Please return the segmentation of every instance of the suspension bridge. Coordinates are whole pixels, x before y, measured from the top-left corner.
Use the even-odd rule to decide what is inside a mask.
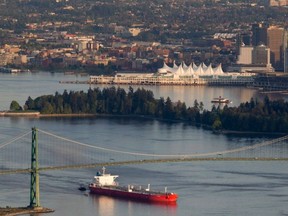
[[[262,161],[275,160],[288,161],[288,148],[286,140],[288,140],[288,135],[248,146],[220,151],[204,153],[178,154],[152,154],[140,152],[123,151],[106,147],[102,147],[95,145],[69,139],[40,129],[32,128],[32,129],[10,140],[0,144],[0,175],[23,173],[30,173],[30,207],[40,207],[39,194],[39,173],[50,170],[75,169],[96,167],[134,164],[151,163],[185,162],[190,161],[221,161],[225,160],[230,161],[253,160]]]

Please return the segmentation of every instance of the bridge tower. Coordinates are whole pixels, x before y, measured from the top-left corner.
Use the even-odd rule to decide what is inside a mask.
[[[32,128],[32,138],[31,157],[31,172],[30,191],[30,203],[29,207],[34,208],[40,207],[40,202],[39,185],[38,158],[38,145],[37,130],[34,126],[34,128]]]

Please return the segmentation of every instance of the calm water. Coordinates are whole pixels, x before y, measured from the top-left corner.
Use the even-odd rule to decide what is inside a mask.
[[[48,215],[73,216],[126,216],[167,215],[171,216],[202,215],[259,215],[263,216],[280,215],[288,215],[287,203],[288,199],[288,171],[286,162],[241,162],[197,162],[136,165],[112,167],[107,168],[109,172],[121,175],[119,179],[120,184],[136,184],[145,185],[149,183],[156,189],[163,189],[167,186],[169,190],[178,193],[180,197],[176,206],[158,205],[152,205],[100,196],[87,195],[77,190],[79,183],[89,183],[97,169],[91,169],[56,171],[44,172],[40,177],[41,205],[55,209],[55,213]],[[67,119],[0,118],[0,143],[4,142],[34,126],[71,139],[94,145],[118,149],[148,153],[171,154],[181,154],[219,151],[254,144],[266,139],[268,137],[241,137],[216,135],[204,130],[183,124],[170,124],[149,120],[140,122],[136,119],[111,118],[75,119]],[[15,76],[8,74],[0,74],[0,110],[8,109],[12,99],[16,100],[23,106],[28,96],[34,97],[44,94],[53,94],[57,91],[62,93],[64,89],[71,90],[86,90],[90,87],[86,85],[68,85],[60,84],[59,80],[86,80],[87,77],[64,76],[60,74],[38,73],[34,74],[23,74]],[[254,90],[238,88],[229,88],[165,86],[144,86],[153,91],[156,98],[170,96],[173,101],[178,100],[185,101],[188,105],[192,105],[194,100],[203,101],[206,108],[211,108],[210,98],[221,96],[231,99],[235,105],[248,100],[252,97],[263,97]],[[0,176],[0,206],[25,206],[29,204],[29,174],[18,174],[14,175]]]
[[[12,100],[18,101],[20,105],[24,105],[29,95],[33,98],[41,95],[48,94],[53,94],[57,91],[62,94],[64,90],[71,90],[76,91],[81,90],[86,91],[90,88],[99,87],[99,88],[110,87],[105,85],[92,85],[90,86],[86,84],[60,84],[59,81],[80,81],[87,80],[88,76],[62,75],[64,74],[54,73],[41,72],[37,73],[26,73],[13,75],[0,73],[0,91],[1,96],[0,101],[0,109],[8,109]],[[135,89],[144,87],[146,89],[153,90],[155,99],[156,98],[164,97],[165,99],[169,96],[174,101],[184,101],[189,106],[193,105],[195,99],[202,101],[208,110],[212,106],[210,102],[212,98],[222,96],[230,99],[234,102],[231,105],[237,106],[241,102],[249,101],[251,97],[263,97],[254,90],[236,87],[228,87],[224,88],[220,87],[194,86],[132,86]],[[119,86],[127,90],[129,86],[125,85]]]

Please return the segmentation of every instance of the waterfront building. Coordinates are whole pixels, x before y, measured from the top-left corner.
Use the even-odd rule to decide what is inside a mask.
[[[162,68],[158,69],[158,73],[162,75],[177,77],[186,77],[190,76],[194,78],[203,77],[213,77],[225,75],[225,73],[223,72],[221,64],[220,64],[216,67],[213,68],[211,64],[207,66],[203,62],[199,65],[192,63],[188,66],[183,61],[180,65],[176,65],[174,61],[173,66],[174,67],[170,67],[165,63],[164,63]]]
[[[235,64],[237,65],[232,65],[227,68],[227,70],[240,73],[253,73],[257,72],[266,73],[275,72],[274,68],[270,65],[257,65],[253,64],[247,65],[241,65]]]
[[[267,31],[268,41],[268,47],[270,48],[271,54],[271,63],[273,67],[277,70],[283,70],[283,44],[284,32],[284,28],[279,27],[275,26],[270,26]]]
[[[211,64],[207,66],[203,62],[199,65],[192,63],[190,65],[186,65],[183,61],[179,66],[174,62],[173,66],[169,67],[165,62],[162,68],[159,68],[156,73],[118,73],[114,76],[90,76],[89,82],[94,84],[108,84],[149,85],[252,85],[255,74],[253,73],[232,73],[224,72],[220,63],[217,67],[212,67]]]

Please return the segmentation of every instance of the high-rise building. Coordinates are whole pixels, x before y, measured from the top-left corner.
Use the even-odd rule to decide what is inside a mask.
[[[283,52],[284,50],[284,72],[287,73],[288,73],[288,29],[286,29],[284,35]]]
[[[240,55],[240,50],[242,46],[250,46],[251,44],[251,38],[250,34],[246,33],[240,33],[242,34],[237,34],[236,41],[236,54],[239,55]]]
[[[241,45],[239,54],[237,64],[252,64],[252,53],[253,47],[251,46],[242,46]]]
[[[268,44],[267,44],[270,49],[271,53],[271,63],[273,67],[277,70],[281,70],[283,71],[284,57],[283,48],[284,28],[279,27],[275,26],[270,26],[267,30],[267,36],[268,36],[267,40]]]
[[[284,73],[288,73],[288,48],[286,48],[284,54]]]
[[[261,44],[267,45],[267,32],[268,24],[264,23],[260,23],[256,24],[253,24],[252,27],[252,46],[257,46]]]
[[[248,34],[243,34],[242,37],[242,41],[245,45],[250,46],[251,44],[251,36]]]
[[[256,65],[261,66],[259,65],[267,66],[271,67],[270,60],[270,49],[266,46],[262,44],[260,45],[255,47],[249,46],[241,46],[240,49],[240,55],[239,53],[237,64],[250,65]]]
[[[255,46],[246,46],[243,44],[240,48],[240,54],[238,55],[238,59],[237,64],[228,67],[228,71],[249,72],[253,71],[266,72],[274,72],[274,68],[272,66],[270,62],[270,49],[266,46],[263,44],[253,47]]]
[[[270,49],[266,47],[266,46],[262,44],[262,45],[257,46],[253,48],[252,53],[252,64],[259,65],[270,65]]]

